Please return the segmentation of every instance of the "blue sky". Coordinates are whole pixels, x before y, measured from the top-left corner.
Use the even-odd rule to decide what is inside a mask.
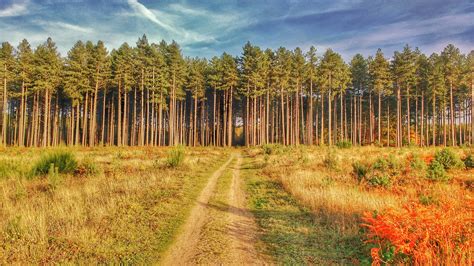
[[[22,38],[26,38],[35,46],[42,42],[49,36],[53,38],[63,56],[77,40],[103,40],[109,49],[115,48],[125,41],[133,45],[139,36],[145,33],[150,41],[158,42],[162,39],[169,41],[173,39],[180,43],[185,55],[207,57],[218,55],[225,51],[238,56],[241,52],[241,48],[247,40],[264,48],[270,47],[275,49],[282,46],[292,49],[298,46],[305,50],[314,44],[320,53],[330,47],[343,55],[347,61],[357,52],[365,55],[374,54],[377,48],[382,48],[386,56],[391,56],[395,50],[400,50],[406,42],[414,47],[418,47],[425,53],[438,52],[449,43],[453,43],[464,52],[474,49],[474,0],[353,0],[320,0],[316,1],[302,0],[219,0],[210,1],[131,0],[0,0],[0,41],[9,41],[16,46]]]

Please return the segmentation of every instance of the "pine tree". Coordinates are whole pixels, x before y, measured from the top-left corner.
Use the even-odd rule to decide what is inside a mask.
[[[26,39],[23,39],[20,43],[17,48],[18,53],[17,58],[18,72],[17,70],[18,78],[18,82],[20,85],[20,110],[18,137],[18,146],[24,146],[26,138],[27,116],[27,107],[27,99],[29,91],[32,86],[33,76],[33,52],[30,45]]]
[[[3,100],[2,105],[2,129],[0,137],[0,145],[6,146],[8,142],[8,137],[7,132],[9,107],[8,102],[9,92],[9,88],[14,80],[14,73],[16,65],[15,59],[13,54],[15,49],[7,42],[2,42],[0,50],[0,77],[3,82],[3,87],[2,96]]]
[[[318,59],[316,55],[316,48],[312,45],[309,50],[306,54],[306,66],[305,68],[306,72],[305,74],[307,86],[309,87],[308,96],[308,112],[307,116],[308,124],[307,132],[308,144],[311,145],[313,144],[314,132],[313,134],[314,125],[313,116],[314,92],[313,88],[316,82],[317,78],[317,67]],[[317,124],[316,127],[317,130]]]
[[[446,82],[448,83],[449,90],[450,106],[450,123],[451,133],[450,137],[451,141],[451,145],[456,145],[455,125],[454,104],[453,92],[458,85],[459,78],[460,72],[461,58],[459,49],[451,44],[446,47],[441,54],[444,70]]]
[[[391,91],[389,87],[391,79],[390,74],[389,62],[385,59],[381,49],[378,49],[374,59],[370,61],[369,67],[370,84],[371,88],[378,96],[378,124],[377,128],[378,134],[377,142],[381,143],[381,132],[382,110],[382,97],[389,95]]]
[[[43,124],[43,128],[41,146],[50,146],[50,135],[51,125],[50,121],[51,107],[51,99],[58,87],[61,81],[60,76],[61,78],[62,61],[60,55],[57,51],[56,44],[49,37],[44,44],[39,45],[35,52],[35,66],[34,77],[35,75],[34,85],[35,89],[43,93],[44,99]],[[35,121],[39,121],[38,117]]]
[[[354,125],[352,126],[353,130],[353,141],[356,143],[362,144],[362,105],[362,99],[368,88],[369,77],[367,60],[360,54],[356,54],[351,61],[350,66],[352,80],[352,84],[354,101],[354,110],[353,114],[354,118]]]

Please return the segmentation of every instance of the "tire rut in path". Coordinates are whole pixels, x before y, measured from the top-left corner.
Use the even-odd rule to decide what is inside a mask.
[[[192,260],[196,247],[199,243],[200,235],[201,230],[206,220],[206,209],[205,204],[207,204],[214,191],[218,179],[234,158],[236,155],[231,155],[229,159],[217,170],[212,175],[209,179],[207,184],[201,192],[196,203],[182,228],[181,232],[176,240],[165,254],[164,258],[160,264],[165,265],[187,265],[192,264]]]
[[[228,202],[229,206],[228,211],[229,216],[228,233],[229,241],[230,239],[229,261],[223,264],[254,265],[270,264],[260,257],[254,246],[258,240],[258,228],[252,213],[247,209],[245,193],[243,187],[243,183],[240,176],[240,170],[242,163],[242,159],[239,154],[237,161],[233,170],[231,187],[230,189]]]

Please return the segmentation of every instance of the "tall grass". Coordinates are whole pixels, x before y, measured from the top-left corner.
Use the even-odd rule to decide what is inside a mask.
[[[183,146],[179,145],[174,147],[173,147],[169,150],[168,155],[166,160],[167,166],[171,168],[175,168],[181,165],[183,162],[185,158],[185,149]]]
[[[69,173],[73,173],[77,168],[78,164],[74,154],[70,151],[62,150],[55,151],[49,152],[41,156],[39,159],[34,165],[31,171],[33,175],[44,175],[48,174],[52,166],[57,168],[58,173],[65,174]]]

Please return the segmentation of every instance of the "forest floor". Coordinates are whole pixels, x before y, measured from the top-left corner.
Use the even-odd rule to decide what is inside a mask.
[[[363,212],[383,212],[388,208],[401,209],[405,203],[418,202],[436,208],[448,199],[462,207],[468,198],[474,198],[474,169],[460,168],[447,170],[449,180],[441,182],[427,179],[428,163],[443,148],[408,148],[398,149],[371,147],[355,147],[348,149],[321,147],[284,147],[276,144],[252,148],[181,148],[181,158],[174,148],[66,148],[42,150],[13,148],[0,152],[0,263],[39,264],[60,263],[98,264],[105,263],[181,265],[314,264],[370,264],[370,245],[360,223]],[[72,173],[59,174],[50,171],[45,175],[33,176],[31,168],[47,154],[59,151],[73,154],[77,161],[77,169]],[[473,148],[450,148],[454,155],[462,160],[474,152]],[[354,168],[358,164],[368,165],[366,179],[358,180]],[[176,167],[171,159],[178,159]]]

